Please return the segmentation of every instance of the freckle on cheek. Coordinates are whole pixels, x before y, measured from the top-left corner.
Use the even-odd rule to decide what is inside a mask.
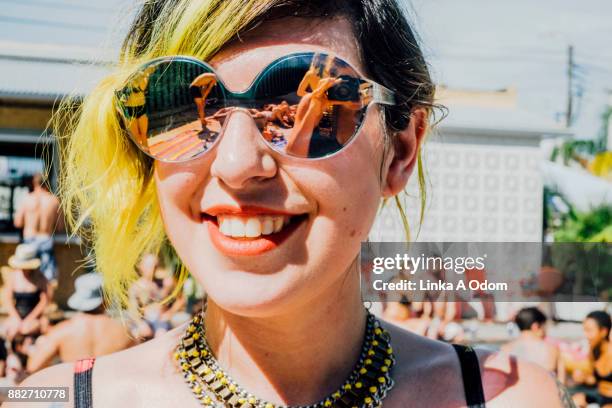
[[[350,234],[351,237],[355,236],[356,232],[357,231],[353,229]]]
[[[345,212],[346,212],[347,208],[348,207],[343,207],[342,211]]]

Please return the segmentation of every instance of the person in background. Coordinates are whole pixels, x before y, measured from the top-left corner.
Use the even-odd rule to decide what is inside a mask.
[[[182,295],[171,304],[161,302],[171,294],[176,284],[174,277],[159,265],[158,257],[153,254],[144,254],[138,266],[141,277],[133,283],[129,292],[130,303],[129,308],[135,326],[131,331],[136,338],[150,339],[169,330],[172,326],[171,322],[173,314],[183,308],[186,303]]]
[[[589,343],[590,351],[590,364],[591,368],[590,372],[585,372],[578,370],[574,371],[573,379],[576,383],[590,385],[595,385],[597,389],[597,395],[593,396],[582,393],[578,393],[573,396],[574,401],[577,406],[581,408],[587,406],[587,404],[596,403],[602,408],[612,408],[612,348],[610,344],[610,332],[612,328],[612,321],[610,315],[603,311],[593,311],[587,315],[583,323],[583,329],[586,337]]]
[[[136,77],[132,78],[131,82],[132,86],[119,96],[126,116],[129,120],[128,127],[133,137],[143,146],[148,146],[147,137],[149,121],[147,113],[146,97],[145,93],[150,77],[154,72],[154,68],[150,67],[142,72]]]
[[[53,250],[53,235],[55,231],[62,231],[64,228],[63,218],[58,197],[49,191],[46,185],[42,174],[36,173],[32,179],[32,191],[25,196],[14,217],[14,224],[16,228],[23,230],[23,235],[24,243],[34,245],[37,249],[37,256],[41,261],[41,271],[49,282],[54,286],[57,279],[57,268]]]
[[[534,307],[520,309],[515,318],[515,322],[520,331],[518,338],[502,346],[502,351],[516,356],[539,365],[555,375],[561,383],[565,383],[565,368],[561,358],[559,349],[555,346],[545,342],[547,317],[538,309]]]
[[[23,366],[22,361],[15,353],[9,353],[6,360],[6,367],[4,375],[0,379],[0,387],[14,387],[18,385],[27,375]],[[1,396],[0,394],[0,402],[2,402]]]
[[[5,375],[6,368],[6,364],[8,353],[6,346],[6,342],[4,338],[0,337],[0,378],[4,377]]]
[[[70,362],[85,358],[96,357],[125,349],[135,344],[135,340],[129,337],[127,328],[120,322],[105,314],[102,293],[102,277],[95,273],[88,273],[77,278],[75,282],[76,291],[68,300],[68,306],[80,312],[73,317],[52,327],[47,334],[39,337],[29,355],[27,366],[28,373],[33,373],[56,362]]]
[[[196,105],[197,111],[202,127],[203,131],[207,129],[206,113],[205,112],[206,100],[208,96],[217,83],[216,75],[211,73],[203,73],[194,79],[189,88],[190,93]]]
[[[7,307],[9,316],[4,325],[5,334],[8,340],[12,340],[17,334],[28,335],[35,335],[39,333],[41,328],[41,317],[48,303],[48,282],[39,269],[41,262],[37,256],[37,246],[30,244],[19,244],[16,249],[14,255],[10,257],[8,263],[13,272],[6,275],[7,279],[4,288],[4,303]]]

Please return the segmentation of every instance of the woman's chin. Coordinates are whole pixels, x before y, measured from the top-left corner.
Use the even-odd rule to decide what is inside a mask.
[[[296,278],[295,274],[285,272],[272,275],[255,274],[241,271],[233,271],[225,274],[223,279],[206,279],[205,288],[209,300],[217,306],[227,312],[238,315],[252,317],[262,317],[278,315],[286,312],[288,307],[297,305],[300,298],[307,299],[309,292],[316,291],[316,288],[307,288],[305,283]]]

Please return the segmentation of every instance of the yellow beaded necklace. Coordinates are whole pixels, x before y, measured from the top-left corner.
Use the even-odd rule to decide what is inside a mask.
[[[394,384],[391,373],[395,360],[388,332],[382,328],[378,320],[368,312],[366,330],[361,355],[352,373],[339,389],[321,401],[312,405],[296,407],[285,407],[261,400],[243,389],[219,366],[205,339],[203,316],[196,315],[188,326],[175,354],[175,358],[179,363],[185,379],[194,395],[204,407],[245,408],[323,408],[327,407],[348,408],[382,408],[382,401]]]

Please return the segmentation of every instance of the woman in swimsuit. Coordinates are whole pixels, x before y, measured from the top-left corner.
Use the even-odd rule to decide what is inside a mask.
[[[595,311],[588,314],[583,324],[584,332],[589,344],[591,352],[590,359],[591,372],[581,378],[575,375],[574,380],[579,380],[576,382],[597,386],[597,396],[587,396],[582,393],[574,395],[574,401],[578,407],[586,407],[587,404],[595,403],[599,404],[601,408],[612,408],[612,345],[610,341],[610,333],[612,329],[612,321],[609,314],[603,311]]]
[[[195,103],[200,121],[202,126],[202,130],[205,130],[207,125],[205,111],[206,99],[212,90],[217,84],[216,75],[211,73],[204,73],[194,79],[189,88],[191,95]]]
[[[36,257],[36,248],[28,244],[21,244],[17,248],[14,256],[9,259],[9,265],[13,271],[6,275],[8,279],[4,287],[4,303],[8,310],[9,317],[3,325],[6,336],[10,340],[17,335],[34,335],[39,334],[41,327],[40,319],[48,303],[48,281],[40,271],[40,260]]]
[[[296,155],[307,156],[311,150],[311,141],[314,136],[315,129],[320,122],[326,110],[331,107],[326,91],[343,81],[340,79],[326,78],[319,81],[317,87],[311,92],[302,97],[297,108],[294,125],[289,135],[286,148],[288,152]],[[329,137],[329,143],[334,143],[338,145],[337,150],[341,147],[335,137]]]
[[[144,165],[91,175],[88,162],[66,164],[64,202],[88,215],[94,233],[97,267],[105,275],[107,293],[121,300],[140,254],[169,242],[187,269],[207,292],[207,310],[188,324],[136,347],[91,361],[52,367],[31,377],[24,385],[70,386],[79,407],[247,407],[268,408],[280,406],[420,408],[427,407],[563,407],[554,380],[542,369],[504,356],[447,344],[422,337],[380,321],[368,313],[361,299],[358,257],[361,242],[366,239],[383,198],[392,198],[403,190],[414,168],[427,130],[434,89],[414,35],[395,0],[224,1],[147,1],[130,35],[124,55],[140,59],[175,53],[194,55],[210,64],[230,89],[244,90],[260,72],[280,57],[306,51],[338,55],[396,93],[397,105],[381,116],[373,106],[356,138],[332,159],[304,160],[283,155],[266,144],[247,109],[241,109],[226,118],[225,129],[214,148],[193,160],[180,163],[157,161],[144,172]],[[70,133],[72,148],[91,151],[91,142],[113,144],[122,134],[107,137],[114,127],[99,124],[91,134]],[[139,155],[120,149],[103,149],[123,156],[114,163],[128,163]],[[92,113],[113,108],[95,101],[84,100]],[[114,86],[111,78],[99,86]],[[88,194],[79,193],[87,182]],[[115,88],[124,84],[117,78]]]
[[[147,69],[140,75],[132,80],[132,86],[124,96],[122,102],[126,113],[126,117],[130,117],[130,122],[128,126],[131,132],[139,143],[143,146],[148,146],[147,140],[148,126],[148,118],[146,110],[146,98],[145,91],[147,87],[150,76],[153,72],[153,69]]]

